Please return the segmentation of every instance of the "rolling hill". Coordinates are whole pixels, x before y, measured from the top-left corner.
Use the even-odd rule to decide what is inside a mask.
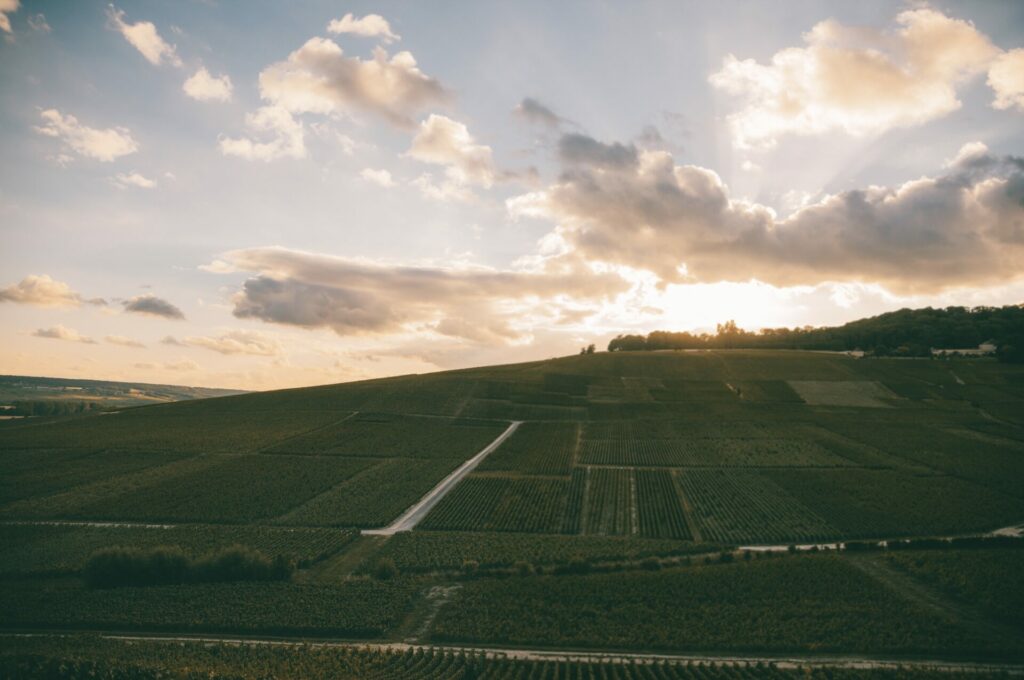
[[[8,629],[68,629],[343,638],[435,644],[675,653],[844,654],[984,659],[1021,658],[1023,587],[1018,542],[980,537],[1024,522],[1024,367],[984,360],[858,359],[826,352],[718,350],[602,353],[527,363],[155,405],[59,422],[10,425],[0,430],[1,625]],[[141,551],[172,545],[194,560],[237,542],[298,567],[287,582],[187,583],[95,589],[80,578],[97,550],[122,545]],[[406,532],[378,534],[423,499],[429,500]],[[502,436],[508,437],[479,460],[473,458]]]

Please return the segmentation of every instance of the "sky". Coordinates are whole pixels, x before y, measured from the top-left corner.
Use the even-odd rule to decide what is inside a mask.
[[[832,325],[904,307],[1024,303],[1024,2],[582,2],[229,2],[222,0],[79,2],[0,1],[0,372],[263,390],[557,357],[626,332],[710,329],[730,318],[743,328]]]

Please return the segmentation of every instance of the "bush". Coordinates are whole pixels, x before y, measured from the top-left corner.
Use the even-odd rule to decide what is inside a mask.
[[[90,557],[83,570],[83,577],[90,587],[103,588],[239,581],[278,581],[290,579],[295,566],[286,558],[280,555],[272,559],[246,546],[234,545],[192,560],[179,546],[159,546],[148,549],[113,547],[97,550]]]

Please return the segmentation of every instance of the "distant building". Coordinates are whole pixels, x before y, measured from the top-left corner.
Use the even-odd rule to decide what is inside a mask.
[[[997,351],[997,346],[993,340],[989,340],[982,343],[976,348],[965,348],[943,349],[932,348],[930,353],[934,356],[984,356],[993,354]]]

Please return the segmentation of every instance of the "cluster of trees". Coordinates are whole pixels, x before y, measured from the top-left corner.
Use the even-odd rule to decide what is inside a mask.
[[[753,332],[739,328],[733,320],[718,325],[714,334],[681,332],[655,331],[645,335],[619,335],[608,344],[608,351],[741,348],[752,349],[792,349],[842,351],[861,349],[877,356],[929,356],[931,348],[974,348],[990,339],[996,342],[1000,360],[1018,363],[1024,361],[1024,304],[1000,307],[949,307],[942,309],[927,308],[918,310],[904,309],[848,323],[838,327],[768,328]]]
[[[111,547],[98,550],[91,555],[83,570],[83,575],[88,585],[94,588],[108,588],[132,586],[170,585],[188,583],[218,583],[242,581],[281,581],[290,579],[295,567],[290,560],[280,555],[271,559],[257,551],[242,545],[234,545],[194,559],[177,546],[162,546],[146,549],[123,547]]]
[[[54,399],[50,400],[19,400],[11,402],[12,408],[5,410],[6,415],[31,416],[64,416],[103,410],[106,406],[99,401],[79,400]]]

